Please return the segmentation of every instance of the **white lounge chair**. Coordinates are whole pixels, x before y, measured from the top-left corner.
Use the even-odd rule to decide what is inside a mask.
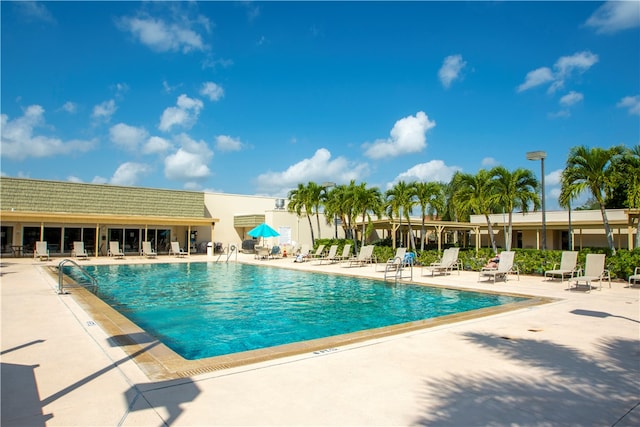
[[[172,240],[171,245],[169,252],[170,255],[174,255],[178,257],[184,257],[188,255],[180,246],[178,241],[173,241]]]
[[[428,266],[424,266],[422,270],[424,275],[424,270],[430,271],[432,278],[436,273],[442,273],[446,274],[454,269],[458,270],[458,274],[460,274],[460,268],[458,259],[459,255],[459,247],[451,247],[444,250],[440,261],[432,263]]]
[[[88,259],[88,254],[85,249],[84,246],[84,242],[80,241],[74,241],[73,243],[73,247],[72,256],[76,257],[78,259]]]
[[[494,284],[497,279],[502,279],[506,282],[508,278],[508,274],[513,273],[518,273],[518,281],[519,279],[519,271],[516,269],[514,269],[514,260],[515,252],[511,251],[504,251],[500,253],[500,260],[497,268],[490,268],[484,267],[480,270],[478,282],[484,277],[492,278]]]
[[[34,259],[38,258],[41,260],[45,259],[48,260],[50,259],[49,249],[48,249],[46,241],[38,241],[35,246],[34,253]]]
[[[108,256],[111,256],[115,258],[122,258],[126,255],[121,251],[119,247],[119,242],[117,241],[110,241],[109,243],[109,247]]]
[[[342,254],[336,257],[338,261],[342,261],[347,260],[349,259],[351,255],[351,251],[352,245],[350,244],[345,244],[343,248]]]
[[[361,248],[360,253],[356,256],[348,260],[350,267],[354,265],[358,266],[362,266],[366,264],[371,263],[374,261],[373,253],[374,245],[366,245]]]
[[[255,258],[258,259],[265,260],[269,259],[270,251],[268,247],[262,246],[256,246],[255,249]]]
[[[629,284],[629,287],[637,285],[640,280],[640,267],[635,267],[634,272],[634,274],[629,276],[628,280]]]
[[[157,258],[157,254],[153,249],[150,241],[145,241],[143,242],[142,243],[142,255],[147,257],[148,258]]]
[[[569,279],[574,278],[573,277],[580,272],[577,266],[578,251],[563,251],[559,268],[555,263],[552,270],[545,271],[545,278],[549,277],[549,280],[553,279],[556,276],[560,276],[562,283],[565,276],[569,276]]]
[[[316,252],[312,254],[310,253],[308,254],[308,258],[315,259],[315,258],[319,258],[323,256],[326,245],[324,244],[320,244],[316,250]]]
[[[324,262],[330,263],[334,263],[338,261],[337,258],[337,253],[338,245],[331,245],[327,254],[319,259],[319,265],[320,265]]]
[[[601,291],[602,285],[602,280],[608,279],[610,288],[611,286],[610,274],[605,268],[605,254],[587,254],[585,263],[584,274],[576,276],[569,280],[569,286],[571,289],[571,281],[575,282],[574,288],[578,289],[582,281],[587,288],[587,292],[591,290],[593,281],[599,281],[599,288]]]
[[[282,252],[280,246],[277,245],[272,247],[269,253],[269,258],[272,259],[282,258]]]

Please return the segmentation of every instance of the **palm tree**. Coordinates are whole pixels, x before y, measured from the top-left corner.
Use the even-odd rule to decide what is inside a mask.
[[[615,187],[619,188],[623,191],[626,198],[625,203],[625,207],[636,209],[640,208],[640,143],[629,149],[624,149],[623,155],[617,158],[613,165],[612,181]],[[637,224],[636,240],[634,247],[640,247],[640,220]]]
[[[287,208],[289,212],[295,213],[299,216],[305,215],[308,219],[311,235],[312,245],[315,244],[314,232],[311,220],[311,217],[313,210],[312,204],[309,197],[307,187],[303,184],[298,184],[298,187],[288,193],[289,202]]]
[[[410,247],[414,250],[416,249],[415,240],[413,233],[410,219],[410,215],[413,208],[417,203],[415,192],[415,187],[406,183],[405,181],[398,181],[393,187],[386,191],[385,195],[387,211],[387,215],[391,218],[396,217],[400,219],[400,230],[402,223],[402,216],[406,219],[408,224],[410,240]]]
[[[566,167],[562,174],[561,203],[566,205],[570,199],[575,198],[585,190],[588,190],[598,203],[602,215],[607,241],[612,254],[615,254],[615,247],[606,212],[605,199],[606,194],[611,192],[613,187],[612,180],[612,166],[618,157],[624,153],[624,148],[620,146],[615,146],[608,149],[604,149],[599,147],[591,148],[584,146],[576,146],[571,149],[567,160]]]
[[[366,227],[371,221],[371,215],[372,213],[379,217],[381,216],[383,205],[382,195],[379,189],[376,187],[367,188],[366,183],[362,183],[359,185],[354,187],[351,195],[353,200],[353,215],[362,215],[362,240],[361,245],[364,245],[366,236]],[[354,234],[354,243],[356,240]]]
[[[324,195],[326,188],[314,182],[308,182],[306,189],[308,201],[311,208],[311,212],[316,218],[318,233],[318,238],[321,238],[320,215],[320,207],[325,196]]]
[[[493,251],[497,254],[497,248],[492,226],[489,215],[494,212],[496,204],[496,197],[491,175],[486,169],[482,169],[475,175],[457,172],[452,179],[455,188],[454,199],[456,205],[464,214],[471,213],[484,215],[487,221],[488,231]]]
[[[426,235],[425,224],[425,219],[427,214],[432,215],[437,214],[443,211],[446,203],[445,198],[445,186],[443,183],[435,182],[415,182],[413,184],[416,198],[421,210],[421,251],[424,251],[425,233]]]
[[[532,172],[527,169],[519,168],[512,172],[501,166],[497,166],[490,171],[492,176],[496,192],[496,204],[508,213],[508,229],[505,238],[505,246],[507,251],[511,250],[512,236],[512,215],[514,210],[518,208],[524,213],[528,211],[530,203],[536,211],[541,203],[537,194],[538,182]]]

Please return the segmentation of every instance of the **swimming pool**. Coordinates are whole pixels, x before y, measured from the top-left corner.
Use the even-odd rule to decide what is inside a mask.
[[[237,263],[192,263],[85,266],[98,281],[100,298],[185,359],[195,360],[367,330],[523,301],[528,298],[456,290],[408,284],[396,284],[384,281]]]

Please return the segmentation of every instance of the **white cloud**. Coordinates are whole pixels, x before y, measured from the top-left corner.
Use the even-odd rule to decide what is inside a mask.
[[[223,151],[238,151],[242,149],[242,144],[239,139],[235,139],[229,136],[225,135],[220,135],[216,137],[216,149]]]
[[[207,82],[203,84],[203,85],[200,91],[200,95],[208,97],[212,101],[217,101],[223,97],[224,91],[222,87],[213,82]]]
[[[595,28],[597,33],[606,33],[611,34],[620,31],[640,26],[640,2],[636,1],[609,1],[598,8],[588,19],[584,25]]]
[[[114,99],[111,99],[95,106],[94,105],[92,116],[94,119],[101,120],[105,122],[109,122],[112,116],[117,109]]]
[[[486,157],[482,159],[481,164],[484,167],[493,167],[498,165],[499,163],[495,158],[491,157]]]
[[[359,180],[368,174],[368,168],[366,164],[349,162],[345,157],[331,158],[331,154],[326,148],[319,148],[311,158],[306,158],[290,166],[284,172],[269,172],[261,174],[256,178],[257,193],[278,196],[285,196],[291,189],[296,188],[299,183],[305,183],[312,181],[320,183],[327,181],[339,183],[347,183],[351,180]]]
[[[557,169],[545,175],[545,186],[555,186],[560,185],[561,182],[563,169]]]
[[[547,116],[552,119],[561,118],[567,118],[571,116],[571,114],[569,110],[560,110],[556,112],[548,113],[548,115]]]
[[[455,173],[455,172],[463,170],[457,166],[448,166],[441,160],[431,160],[429,162],[418,164],[399,174],[391,183],[387,184],[387,188],[391,187],[396,183],[400,181],[408,181],[406,182],[417,181],[425,182],[436,181],[449,182]]]
[[[180,126],[188,129],[195,123],[203,106],[202,100],[197,99],[193,99],[182,93],[178,98],[176,103],[177,107],[169,107],[163,111],[158,128],[163,131],[169,131],[174,126]]]
[[[634,96],[627,96],[621,99],[616,105],[619,108],[628,108],[628,113],[632,115],[640,115],[640,95]]]
[[[21,1],[19,2],[14,2],[13,4],[23,15],[26,18],[33,21],[40,21],[52,23],[56,22],[54,17],[44,4],[40,2],[32,1]]]
[[[123,123],[118,123],[110,128],[109,132],[111,141],[122,148],[132,151],[136,151],[141,144],[147,139],[148,133],[145,129],[127,125]]]
[[[467,63],[463,60],[461,55],[453,55],[445,57],[443,64],[438,73],[439,78],[442,84],[445,88],[449,88],[453,81],[459,78],[460,73]]]
[[[68,101],[69,102],[65,102],[61,108],[63,110],[67,112],[72,114],[76,113],[77,109],[77,105],[75,103]]]
[[[165,166],[164,173],[167,178],[172,180],[185,182],[185,185],[193,185],[209,177],[211,173],[207,163],[213,158],[213,153],[204,141],[195,141],[185,134],[181,134],[177,136],[176,140],[181,146],[176,152],[166,157],[164,162]]]
[[[81,178],[71,175],[67,177],[67,181],[75,183],[83,183],[83,180]]]
[[[33,134],[35,129],[47,126],[44,119],[44,109],[38,105],[31,105],[25,111],[23,116],[10,121],[6,114],[0,115],[1,149],[1,156],[13,159],[20,160],[30,157],[47,157],[57,155],[63,155],[71,153],[88,151],[96,145],[97,140],[74,140],[64,141],[58,138]]]
[[[573,91],[572,91],[567,94],[561,97],[559,101],[559,103],[566,106],[570,106],[575,104],[581,102],[584,98],[583,94]]]
[[[554,80],[553,74],[551,70],[547,67],[542,67],[535,70],[531,71],[526,75],[525,80],[518,88],[518,93],[523,91],[539,85],[547,83]]]
[[[143,147],[142,152],[146,154],[162,153],[168,151],[171,147],[170,142],[163,138],[156,136],[151,136],[146,142]]]
[[[170,22],[148,16],[142,17],[124,17],[119,20],[118,25],[121,30],[129,32],[141,43],[153,50],[159,52],[175,52],[182,51],[184,54],[192,51],[203,51],[208,49],[201,36],[195,27],[196,24],[201,24],[207,31],[209,27],[209,22],[207,18],[200,16],[194,22],[185,18]]]
[[[117,168],[109,182],[115,185],[124,185],[129,186],[136,185],[140,178],[142,176],[150,172],[151,168],[147,165],[133,162],[125,162]]]
[[[552,93],[559,89],[563,88],[566,80],[576,73],[582,73],[586,71],[598,62],[599,56],[588,51],[582,52],[578,52],[573,55],[560,57],[553,66],[553,71],[547,67],[542,67],[527,73],[525,80],[522,84],[518,86],[517,91],[520,92],[551,82],[549,92]]]
[[[430,121],[426,114],[421,111],[414,116],[408,116],[397,121],[392,129],[390,133],[390,138],[383,140],[378,140],[370,144],[362,144],[365,151],[365,155],[375,159],[389,157],[393,157],[405,154],[413,153],[422,151],[426,146],[426,132],[436,125],[435,121]]]

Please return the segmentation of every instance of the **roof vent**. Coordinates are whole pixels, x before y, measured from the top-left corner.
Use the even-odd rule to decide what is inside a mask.
[[[284,208],[285,200],[283,199],[276,199],[275,204],[275,208],[280,210]]]

